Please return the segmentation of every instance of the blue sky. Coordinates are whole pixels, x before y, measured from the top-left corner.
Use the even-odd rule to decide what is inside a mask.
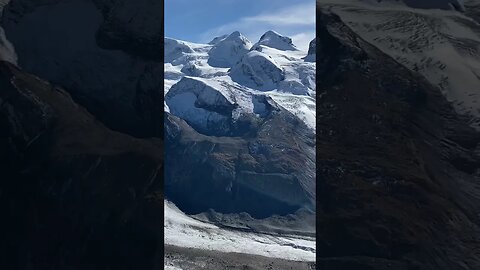
[[[269,30],[274,30],[284,35],[291,37],[296,45],[303,49],[308,48],[308,43],[315,37],[315,0],[199,0],[165,0],[165,35],[168,37],[195,42],[201,42],[205,43],[217,36],[238,30],[254,43],[258,40],[261,35]]]

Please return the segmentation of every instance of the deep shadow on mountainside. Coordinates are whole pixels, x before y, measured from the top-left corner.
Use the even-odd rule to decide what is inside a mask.
[[[108,127],[113,130],[144,138],[162,136],[163,107],[158,105],[163,103],[163,77],[158,75],[163,73],[163,1],[141,0],[136,1],[122,0],[11,0],[4,10],[0,21],[8,40],[14,45],[18,58],[18,64],[26,71],[65,88],[74,99]]]
[[[67,92],[59,87],[33,76],[6,62],[0,62],[0,126],[1,134],[0,169],[2,173],[0,184],[0,208],[2,213],[0,251],[0,259],[3,269],[146,269],[155,264],[161,265],[163,253],[163,145],[160,139],[138,139],[108,129],[83,108],[75,103]]]
[[[360,38],[336,14],[317,6],[317,85],[321,92],[317,100],[317,245],[317,269],[480,269],[480,230],[479,226],[480,188],[476,172],[480,165],[480,158],[475,150],[480,140],[479,134],[469,127],[466,119],[458,115],[437,89],[427,82],[424,78],[414,74]]]

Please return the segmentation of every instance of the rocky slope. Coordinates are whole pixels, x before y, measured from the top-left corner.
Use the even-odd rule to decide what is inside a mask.
[[[162,55],[163,23],[163,5],[158,1],[143,0],[139,1],[77,0],[13,0],[3,11],[2,24],[8,39],[15,47],[18,57],[18,65],[25,70],[66,88],[73,97],[110,128],[139,137],[163,136],[161,127],[163,110],[158,105],[162,103],[162,77],[157,75],[163,73]]]
[[[161,266],[163,257],[163,176],[162,172],[163,158],[162,142],[157,139],[141,140],[108,129],[87,111],[72,100],[71,96],[62,88],[27,73],[7,62],[0,62],[0,169],[2,173],[0,184],[0,208],[2,212],[0,254],[2,269],[131,269],[136,268],[151,269],[154,265]]]
[[[480,86],[480,54],[479,50],[480,38],[480,25],[474,21],[476,12],[473,4],[465,4],[470,8],[463,12],[440,10],[442,1],[418,1],[418,4],[438,4],[437,6],[430,5],[431,9],[413,8],[418,5],[406,5],[400,1],[367,1],[345,0],[333,1],[323,0],[319,2],[326,8],[330,9],[340,16],[358,35],[410,70],[419,73],[442,92],[453,105],[457,112],[470,117],[470,124],[478,130],[480,112],[478,90]]]
[[[165,137],[166,143],[165,178],[165,197],[195,221],[195,225],[183,224],[171,216],[166,215],[165,230],[176,237],[165,237],[166,244],[178,247],[253,254],[275,258],[310,262],[314,260],[315,206],[315,63],[303,59],[308,53],[297,49],[290,39],[270,30],[255,45],[238,32],[215,38],[207,45],[166,38],[165,43]],[[308,264],[290,263],[301,268]],[[259,267],[254,262],[250,267]]]
[[[246,212],[257,218],[265,218],[276,214],[285,215],[303,208],[314,210],[315,201],[314,129],[309,119],[302,117],[299,107],[312,99],[311,94],[315,92],[314,79],[314,64],[300,59],[307,53],[298,51],[288,38],[269,30],[255,46],[238,31],[225,37],[216,39],[210,44],[199,44],[171,39],[166,40],[165,68],[167,72],[165,78],[165,98],[167,114],[165,118],[167,196],[185,212],[197,214],[211,209],[224,213],[237,213]],[[314,105],[306,112],[314,115]]]
[[[399,63],[368,39],[345,19],[343,11],[319,1],[317,16],[317,75],[319,90],[317,128],[317,249],[319,269],[476,269],[480,267],[479,188],[477,171],[480,166],[480,157],[477,152],[480,134],[469,126],[468,117],[457,114],[454,104],[449,103],[439,89],[428,80]],[[371,18],[372,14],[356,10],[360,19]]]

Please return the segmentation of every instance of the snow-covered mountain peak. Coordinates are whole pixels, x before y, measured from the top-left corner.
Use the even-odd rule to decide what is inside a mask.
[[[164,54],[164,61],[167,63],[171,62],[175,59],[176,59],[187,53],[192,53],[194,52],[192,48],[185,42],[178,40],[166,37],[164,40],[164,47],[165,45]]]
[[[267,97],[302,120],[309,127],[314,129],[315,123],[315,63],[306,59],[306,52],[299,50],[283,50],[260,44],[261,50],[250,50],[251,43],[240,32],[236,31],[226,36],[217,37],[208,44],[201,44],[169,39],[171,47],[165,45],[165,55],[169,54],[178,57],[169,62],[165,62],[165,109],[171,113],[184,119],[196,129],[205,132],[209,129],[216,130],[216,134],[227,134],[231,128],[228,127],[237,114],[257,115],[259,111],[255,97]],[[198,89],[210,93],[207,97],[225,97],[230,103],[229,110],[221,110],[220,116],[215,103],[223,103],[218,100],[210,104],[204,101],[205,96],[199,94]]]
[[[261,44],[262,45],[266,46],[280,50],[289,51],[287,50],[295,51],[299,49],[293,44],[293,43],[291,38],[282,35],[274,31],[270,30],[263,34],[260,39],[252,48],[252,50],[259,50]]]
[[[212,66],[217,67],[231,67],[239,61],[243,55],[247,53],[251,49],[252,43],[248,39],[239,32],[235,31],[226,37],[218,41],[212,48],[208,53],[209,57],[208,63]]]
[[[224,35],[223,35],[216,37],[207,44],[211,45],[214,45],[223,40],[229,36],[230,35],[226,34]]]

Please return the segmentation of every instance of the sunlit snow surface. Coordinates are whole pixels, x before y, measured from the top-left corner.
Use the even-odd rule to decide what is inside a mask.
[[[166,201],[164,207],[165,211],[164,232],[166,245],[170,245],[182,247],[203,249],[215,251],[251,254],[297,261],[315,261],[315,239],[283,236],[274,236],[223,229],[211,224],[205,223],[188,216],[179,210],[173,203]]]
[[[265,43],[273,47],[260,44],[252,51],[252,43],[237,32],[230,35],[217,38],[209,44],[198,44],[169,38],[165,38],[165,110],[197,126],[205,126],[214,121],[220,121],[226,117],[236,118],[243,114],[253,114],[262,115],[265,109],[264,104],[258,101],[264,96],[269,97],[278,105],[295,115],[314,131],[315,127],[315,63],[303,60],[307,53],[289,45],[289,38],[272,37]],[[172,202],[165,202],[165,245],[225,252],[242,253],[299,261],[315,261],[315,239],[284,235],[277,236],[226,229],[194,219],[183,213]],[[215,106],[235,107],[230,117],[197,106],[197,103]],[[167,269],[177,270],[176,266],[166,264]],[[277,35],[273,31],[270,35]]]
[[[224,67],[214,67],[210,65],[211,57],[223,57],[216,54],[209,55],[209,51],[217,45],[205,44],[199,44],[167,38],[165,53],[165,94],[184,77],[192,78],[203,82],[208,85],[212,85],[214,89],[218,91],[227,98],[234,97],[234,103],[239,104],[239,109],[246,113],[252,113],[254,106],[253,96],[259,96],[264,95],[270,97],[278,104],[298,117],[311,129],[315,129],[315,63],[304,61],[307,52],[299,50],[280,50],[261,45],[257,47],[260,52],[252,52],[248,55],[256,56],[261,55],[261,57],[245,57],[237,62],[243,65],[232,64],[232,68]],[[255,71],[252,75],[265,84],[253,88],[254,80],[240,73],[246,68]],[[266,63],[270,64],[265,67],[277,67],[283,71],[283,80],[278,81],[278,74],[275,74],[276,70],[262,70]],[[201,110],[195,110],[197,121],[201,116]],[[170,112],[170,108],[165,103],[165,110]],[[220,51],[227,51],[230,58],[232,53],[227,50],[216,50]],[[205,112],[205,118],[211,116]],[[264,56],[265,61],[259,63]]]

